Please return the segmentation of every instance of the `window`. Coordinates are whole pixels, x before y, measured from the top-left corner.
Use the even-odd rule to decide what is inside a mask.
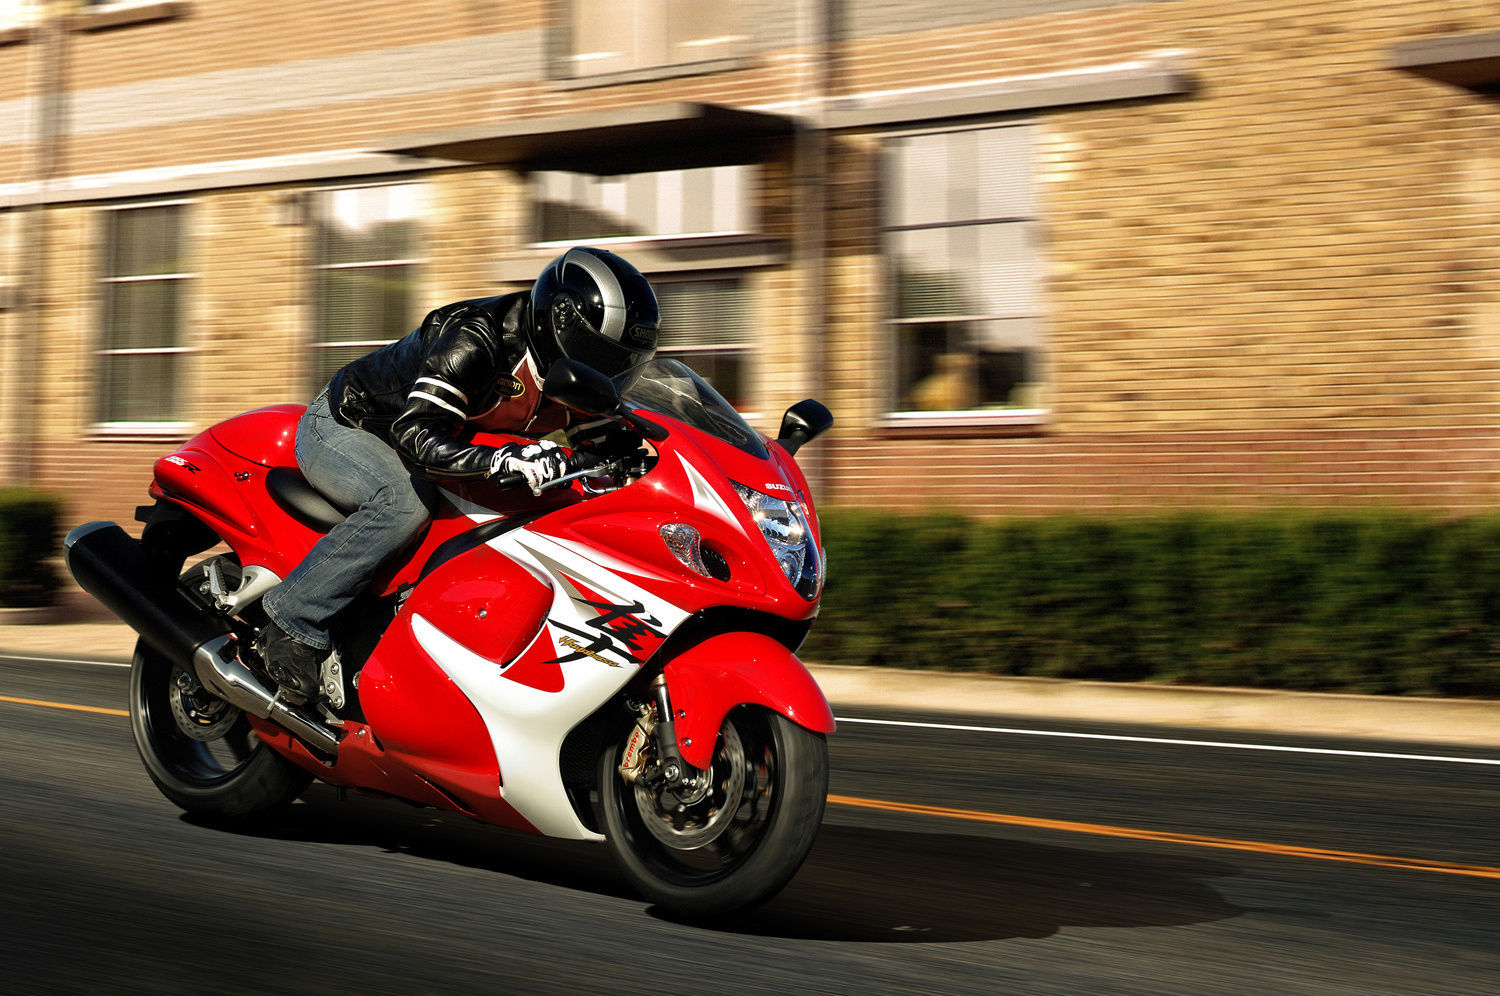
[[[0,0],[0,29],[29,27],[41,20],[42,8],[41,0]]]
[[[11,298],[13,284],[19,279],[22,214],[15,210],[0,211],[0,311],[14,307]]]
[[[101,288],[103,307],[102,348],[98,351],[100,378],[99,420],[106,423],[174,423],[182,420],[183,408],[180,402],[181,359],[189,351],[184,333],[186,291],[191,275],[184,232],[187,204],[158,203],[110,209],[103,212],[105,230]]]
[[[541,243],[597,243],[611,239],[643,240],[745,234],[754,229],[750,197],[752,167],[740,165],[611,176],[543,171],[533,174],[536,234]],[[735,407],[743,409],[749,396],[746,374],[750,342],[743,277],[728,269],[712,279],[662,280],[650,274],[663,317],[659,353],[682,360],[703,376]]]
[[[29,219],[35,216],[21,210],[12,209],[0,211],[0,329],[4,328],[5,312],[18,311],[26,305],[21,290],[25,280],[25,261],[23,257],[23,232]]]
[[[751,230],[749,191],[751,166],[725,166],[610,176],[546,171],[534,174],[534,202],[536,206],[536,231],[541,242],[568,242],[614,238],[662,237],[742,233]]]
[[[56,20],[65,13],[72,19],[64,26],[71,30],[90,31],[132,24],[172,19],[187,14],[189,6],[187,0],[77,0],[72,5],[54,0],[0,0],[0,44],[26,40],[37,26],[48,20]]]
[[[652,282],[658,298],[662,322],[658,353],[684,362],[702,376],[737,409],[744,411],[749,397],[746,374],[749,349],[748,321],[743,282],[738,276],[712,279]]]
[[[1040,272],[1037,203],[1032,164],[1033,126],[1010,127],[906,135],[890,140],[889,196],[886,235],[893,285],[894,409],[899,412],[1012,412],[1039,408]]]
[[[422,189],[415,183],[324,190],[315,194],[313,212],[315,230],[314,271],[315,331],[313,336],[311,370],[314,391],[324,385],[341,366],[377,347],[401,338],[418,323],[419,220],[422,213]]]
[[[80,6],[77,28],[89,31],[175,19],[190,13],[191,5],[187,0],[86,0]]]
[[[736,55],[743,37],[738,31],[737,2],[702,3],[697,0],[571,0],[569,14],[570,42],[565,75],[576,77],[601,75],[726,59]]]

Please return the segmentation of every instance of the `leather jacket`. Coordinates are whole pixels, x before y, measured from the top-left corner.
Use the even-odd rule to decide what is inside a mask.
[[[540,388],[545,371],[540,371],[528,343],[530,304],[526,291],[506,295],[457,302],[432,311],[417,328],[403,338],[349,363],[334,376],[328,387],[331,412],[340,423],[374,433],[394,447],[404,459],[432,477],[474,480],[489,476],[498,448],[471,442],[473,429],[537,438],[567,425],[567,410],[542,399]]]

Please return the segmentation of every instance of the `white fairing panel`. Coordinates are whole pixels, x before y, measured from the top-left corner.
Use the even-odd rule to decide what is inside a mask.
[[[503,798],[544,835],[575,839],[603,839],[579,822],[566,793],[559,770],[560,747],[569,732],[633,678],[645,657],[688,616],[685,612],[647,592],[597,562],[603,558],[588,549],[518,528],[488,544],[522,565],[551,588],[554,597],[545,626],[517,660],[501,664],[458,642],[419,614],[410,620],[416,640],[473,703],[489,730],[501,773]],[[535,660],[558,666],[564,679],[561,691],[548,691],[506,676],[517,662]]]

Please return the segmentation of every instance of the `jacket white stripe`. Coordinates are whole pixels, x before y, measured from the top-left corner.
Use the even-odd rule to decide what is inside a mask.
[[[462,403],[467,404],[470,400],[466,394],[444,381],[434,378],[422,376],[416,379],[416,384],[427,384],[448,392],[460,399]]]
[[[453,413],[466,421],[469,417],[465,412],[451,404],[425,392],[413,391],[408,396],[408,402],[414,399],[420,399],[428,401],[436,405]]]

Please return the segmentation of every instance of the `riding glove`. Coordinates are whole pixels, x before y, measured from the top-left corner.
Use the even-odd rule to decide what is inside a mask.
[[[528,487],[535,493],[539,493],[544,485],[567,473],[567,455],[560,445],[547,440],[542,440],[529,444],[511,443],[498,448],[492,460],[489,476],[493,477],[502,474],[519,473],[524,476]]]

